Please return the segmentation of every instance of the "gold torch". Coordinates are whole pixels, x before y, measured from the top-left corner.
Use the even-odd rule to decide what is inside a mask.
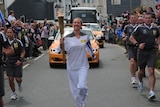
[[[61,39],[63,39],[64,31],[64,16],[63,15],[59,15],[58,18],[59,27],[60,31]],[[61,47],[62,49],[62,54],[63,60],[63,64],[65,64],[65,58],[66,60],[65,56],[65,52],[64,45],[63,43]]]

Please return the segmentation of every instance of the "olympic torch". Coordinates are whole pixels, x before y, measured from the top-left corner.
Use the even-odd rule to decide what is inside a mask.
[[[58,18],[59,27],[60,31],[61,39],[63,39],[64,31],[64,16],[63,15],[59,15]],[[65,64],[65,58],[66,60],[65,56],[65,52],[64,45],[63,43],[61,49],[62,47],[62,54],[63,60],[63,64]]]

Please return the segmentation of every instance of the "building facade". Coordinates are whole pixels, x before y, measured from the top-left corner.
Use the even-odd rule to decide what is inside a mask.
[[[0,1],[0,8],[1,10],[4,14],[4,16],[8,16],[8,12],[11,10],[14,10],[15,12],[15,16],[18,20],[21,16],[25,15],[27,19],[36,19],[41,20],[45,18],[52,19],[53,19],[54,13],[53,9],[54,10],[53,6],[54,2],[47,2],[50,1],[56,1],[54,0],[2,0],[3,2],[1,3]]]
[[[17,19],[18,18],[23,15],[27,17],[29,19],[36,19],[41,20],[45,18],[50,19],[55,19],[57,14],[56,15],[57,10],[57,6],[62,5],[64,14],[66,17],[68,12],[71,7],[81,6],[81,7],[85,6],[92,7],[96,7],[99,12],[101,17],[107,17],[109,13],[110,14],[115,15],[115,16],[120,15],[123,11],[127,11],[126,10],[130,12],[133,9],[141,5],[144,5],[152,7],[155,9],[155,1],[157,0],[0,0],[0,8],[1,10],[4,14],[6,16],[8,15],[8,11],[13,10],[15,11],[15,15]],[[160,0],[157,1],[160,2]]]
[[[11,4],[15,2],[15,0],[0,0],[0,9],[4,14],[4,16],[7,16],[8,14],[8,8]]]
[[[126,12],[130,12],[137,7],[139,7],[141,5],[141,1],[139,0],[107,0],[107,11],[108,9],[107,13],[114,16],[120,16],[123,12],[128,11]]]
[[[4,0],[0,0],[0,9],[4,14],[5,10]]]
[[[148,7],[152,7],[155,11],[155,5],[159,3],[160,3],[160,0],[106,0],[107,2],[107,12],[108,14],[112,14],[114,16],[122,15],[120,14],[125,11],[131,12],[136,8],[141,6],[142,5],[146,5]]]

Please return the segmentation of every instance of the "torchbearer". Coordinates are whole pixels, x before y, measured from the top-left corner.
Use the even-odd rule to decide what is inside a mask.
[[[60,39],[60,43],[61,47],[64,43],[67,57],[66,58],[67,72],[70,88],[72,94],[76,107],[86,107],[87,100],[88,94],[88,80],[87,82],[88,76],[89,64],[87,55],[85,54],[89,51],[90,55],[94,61],[95,56],[93,53],[90,41],[89,35],[85,34],[81,31],[82,25],[83,24],[82,19],[77,17],[77,18],[74,19],[72,24],[73,28],[73,32],[72,32],[67,35],[66,35],[64,39]]]

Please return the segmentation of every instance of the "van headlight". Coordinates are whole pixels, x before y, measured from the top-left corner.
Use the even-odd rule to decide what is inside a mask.
[[[102,35],[97,35],[96,37],[96,41],[97,40],[101,39]]]
[[[93,53],[94,53],[98,51],[98,48],[94,48],[92,49]]]
[[[57,48],[58,49],[51,48],[50,51],[51,53],[55,53],[60,54],[61,53],[61,49]]]

